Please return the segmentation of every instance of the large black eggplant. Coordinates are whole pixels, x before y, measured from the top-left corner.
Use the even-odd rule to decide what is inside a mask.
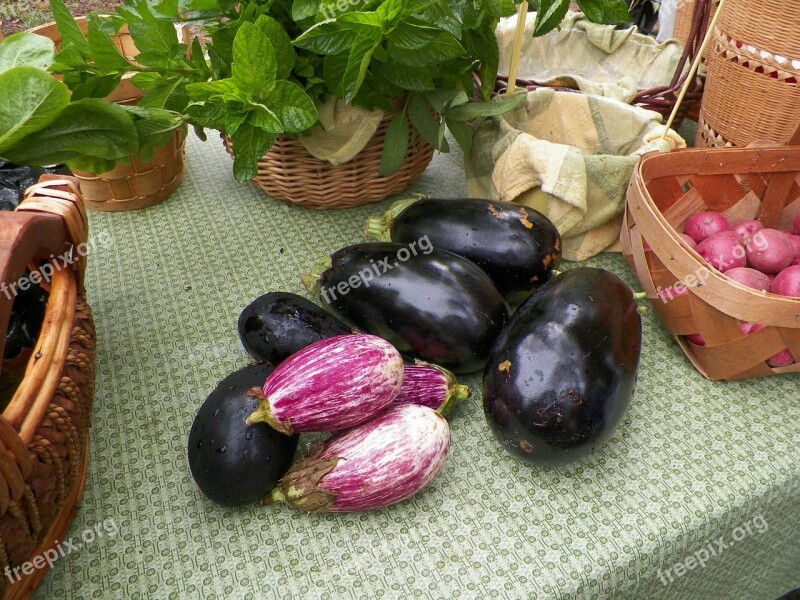
[[[346,322],[389,341],[403,354],[437,364],[457,373],[471,372],[482,368],[493,342],[508,318],[507,306],[489,277],[471,261],[447,251],[401,244],[374,242],[353,245],[335,252],[332,257],[316,265],[313,276],[303,278],[307,285],[315,287],[325,305]]]
[[[639,362],[641,343],[641,321],[635,297],[629,287],[615,275],[602,269],[579,267],[559,274],[531,296],[519,309],[497,340],[485,367],[483,382],[485,416],[496,438],[507,451],[533,464],[554,465],[569,463],[592,452],[609,437],[622,419],[633,393]]]
[[[561,260],[561,242],[559,232],[553,223],[538,211],[525,206],[508,202],[479,199],[447,199],[424,198],[416,200],[405,200],[395,203],[383,217],[371,217],[365,222],[364,233],[373,239],[408,244],[421,240],[436,248],[456,253],[472,261],[483,269],[491,278],[500,292],[511,300],[524,298],[550,278]]]
[[[260,388],[274,367],[267,362],[244,367],[222,380],[201,406],[195,417],[188,439],[188,462],[194,480],[203,493],[216,503],[226,506],[240,506],[254,503],[262,498],[274,487],[290,466],[299,440],[299,435],[287,436],[262,423],[248,425],[245,420],[258,406],[258,400],[247,393],[253,388]]]
[[[304,298],[295,294],[284,292],[272,292],[260,296],[246,307],[241,313],[238,320],[238,328],[240,339],[246,351],[256,360],[265,361],[277,365],[291,355],[317,341],[335,336],[354,333],[353,329],[347,326],[315,304]]]

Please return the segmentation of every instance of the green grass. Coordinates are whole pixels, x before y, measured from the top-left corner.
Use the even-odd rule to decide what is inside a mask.
[[[0,20],[4,21],[2,25],[4,32],[23,30],[52,21],[52,19],[47,1],[39,0],[6,0],[0,7]]]

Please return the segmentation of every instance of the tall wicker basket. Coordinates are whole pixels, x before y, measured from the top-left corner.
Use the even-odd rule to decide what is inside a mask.
[[[731,146],[745,146],[757,140],[783,144],[789,139],[795,128],[800,110],[800,2],[780,0],[729,0],[714,31],[710,47],[706,52],[708,71],[698,126],[696,146],[714,147]]]
[[[168,143],[157,149],[153,158],[147,161],[142,161],[134,157],[129,157],[129,164],[120,164],[110,171],[101,174],[84,171],[74,171],[75,176],[80,180],[84,201],[87,208],[102,211],[124,211],[141,209],[157,204],[171,195],[182,183],[186,171],[185,150],[185,135],[176,131]],[[125,74],[120,84],[106,99],[124,105],[134,105],[140,101],[144,92],[131,83],[132,74]],[[118,50],[128,59],[133,59],[138,52],[125,25],[112,39]],[[60,48],[61,40],[56,24],[51,23],[28,30],[33,33],[49,38]],[[89,26],[84,18],[77,18],[77,23],[85,32]]]
[[[28,598],[46,571],[47,564],[41,565],[43,553],[64,539],[83,492],[88,458],[88,440],[94,380],[94,327],[91,313],[85,301],[83,286],[87,233],[87,221],[75,178],[45,175],[39,183],[28,190],[26,199],[14,213],[0,213],[0,282],[18,282],[27,268],[45,274],[44,264],[50,264],[51,276],[41,284],[49,293],[41,332],[21,381],[0,419],[0,573],[0,591],[4,600]],[[13,301],[5,294],[0,294],[0,321],[5,329]]]
[[[646,156],[637,167],[628,190],[628,203],[621,238],[625,256],[635,271],[652,304],[689,359],[702,374],[713,380],[728,380],[767,376],[800,371],[800,298],[792,298],[754,290],[739,284],[712,268],[682,241],[678,233],[689,216],[704,210],[722,211],[732,222],[756,218],[769,228],[789,228],[800,213],[800,131],[799,127],[786,147],[768,147],[696,149]],[[797,362],[787,367],[772,368],[765,361],[788,348]],[[765,325],[765,329],[745,335],[739,326],[745,323]],[[683,337],[698,333],[703,337],[705,345],[694,344]]]

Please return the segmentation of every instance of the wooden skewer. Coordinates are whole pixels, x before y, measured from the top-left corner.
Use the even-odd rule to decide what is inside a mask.
[[[669,131],[675,119],[682,102],[684,99],[699,67],[701,59],[710,40],[717,21],[727,0],[721,0],[706,32],[702,43],[696,55],[692,65],[680,92],[666,125],[662,138],[665,139],[668,131]]]
[[[521,57],[521,48],[526,24],[528,8],[528,1],[524,0],[520,4],[517,15],[518,19],[512,50],[512,55],[507,87],[506,94],[514,94],[516,87],[516,82],[519,65]]]

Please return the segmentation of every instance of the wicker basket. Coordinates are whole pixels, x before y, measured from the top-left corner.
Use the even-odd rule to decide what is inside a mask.
[[[719,4],[720,0],[681,0],[675,14],[675,23],[673,33],[673,37],[681,42],[685,45],[692,43],[699,45],[706,33],[711,20]],[[692,36],[692,30],[694,23],[695,17],[700,17],[703,19],[698,35]],[[697,12],[697,3],[704,4],[710,4],[711,10],[709,11],[705,9]]]
[[[85,206],[91,209],[103,211],[124,211],[141,209],[157,204],[171,195],[182,183],[186,171],[185,150],[185,135],[176,131],[166,145],[158,148],[152,160],[142,161],[134,157],[129,157],[129,164],[120,164],[110,171],[100,174],[83,171],[74,171],[75,176],[80,180]],[[131,83],[132,73],[127,73],[107,99],[122,105],[134,105],[140,101],[144,92]],[[126,58],[133,59],[138,52],[125,25],[112,40],[116,47]],[[28,31],[50,38],[60,48],[61,40],[56,25],[52,23],[34,28]],[[78,24],[85,33],[88,27],[86,18],[76,18]]]
[[[35,269],[44,261],[51,261],[52,278],[41,286],[50,289],[40,336],[27,365],[22,380],[0,419],[0,510],[0,588],[4,600],[29,598],[48,567],[40,565],[42,553],[64,539],[83,492],[88,458],[88,440],[94,379],[94,328],[91,313],[84,299],[83,280],[85,268],[87,222],[75,178],[45,175],[39,183],[28,190],[25,200],[15,213],[0,213],[0,238],[5,242],[0,249],[0,281],[17,282],[29,264]],[[0,323],[7,324],[12,302],[5,294],[0,294]],[[74,261],[66,268],[61,256],[71,248]]]
[[[786,2],[782,0],[729,0],[714,31],[707,57],[708,72],[695,145],[701,147],[744,146],[756,140],[785,144],[794,131],[800,111],[800,18],[800,2]]]
[[[770,368],[766,360],[787,348],[800,361],[800,299],[759,292],[736,283],[712,268],[681,240],[678,233],[689,216],[703,210],[723,211],[732,221],[757,218],[768,228],[790,228],[793,220],[800,212],[800,132],[798,128],[788,147],[760,147],[725,149],[696,149],[646,156],[639,165],[629,186],[627,209],[621,237],[624,253],[657,311],[689,359],[702,374],[713,380],[733,380],[800,371],[800,362],[783,368]],[[767,325],[763,330],[745,336],[739,327],[743,322]],[[702,335],[706,345],[695,345],[682,337],[697,333]]]
[[[432,158],[434,149],[425,139],[411,131],[412,139],[402,165],[398,171],[387,177],[379,176],[379,168],[387,130],[392,119],[402,107],[404,99],[400,98],[393,101],[394,111],[385,114],[376,132],[364,148],[349,162],[336,166],[312,156],[299,141],[288,136],[280,136],[258,163],[258,175],[251,181],[271,197],[316,210],[346,208],[382,200],[391,195],[402,191],[426,170]],[[222,138],[228,152],[232,153],[230,141],[224,134]]]
[[[704,33],[710,21],[710,6],[707,0],[702,0],[693,5],[689,31],[684,42],[684,48],[671,81],[667,86],[639,90],[631,103],[646,109],[656,111],[665,118],[669,117],[674,107],[691,65],[702,42]],[[690,84],[674,121],[676,127],[689,114],[696,112],[703,95],[703,76],[696,76]],[[495,95],[505,93],[509,86],[508,75],[498,74],[494,91]],[[523,78],[516,78],[516,87],[531,90],[549,86]],[[567,91],[578,91],[561,87]],[[474,76],[479,86],[480,81]]]

